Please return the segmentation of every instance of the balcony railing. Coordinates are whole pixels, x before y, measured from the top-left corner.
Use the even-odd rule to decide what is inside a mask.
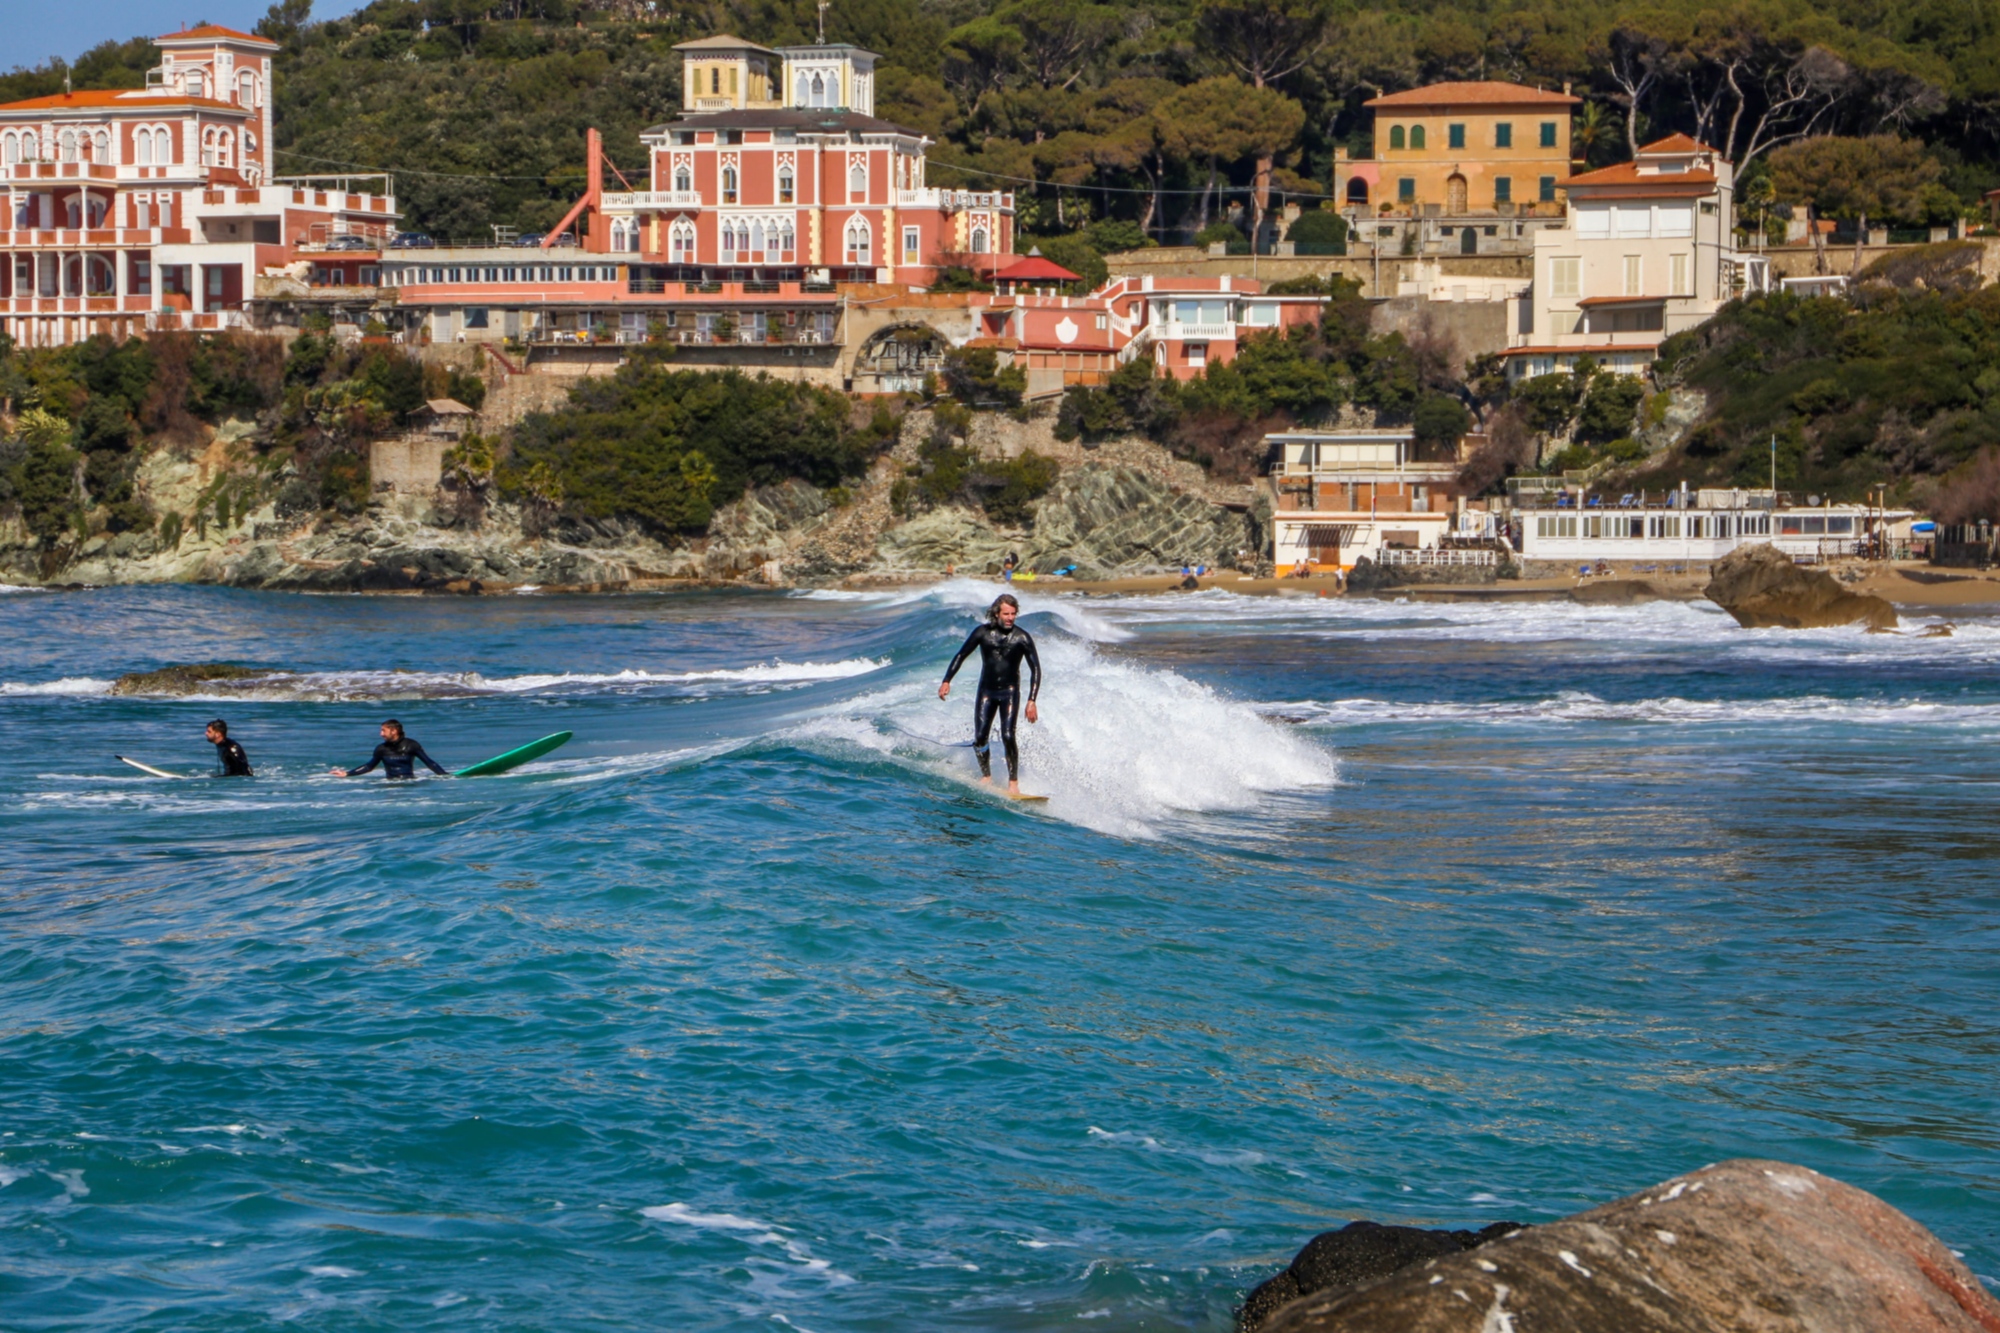
[[[1010,193],[1000,192],[962,191],[940,188],[926,188],[896,190],[896,202],[899,207],[937,208],[954,211],[973,209],[1005,209],[1011,207],[1012,197]]]
[[[656,192],[607,192],[602,196],[604,212],[614,212],[671,209],[698,208],[703,205],[702,195],[697,191],[660,191]]]

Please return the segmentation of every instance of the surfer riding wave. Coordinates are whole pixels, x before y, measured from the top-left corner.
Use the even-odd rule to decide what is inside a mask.
[[[1001,594],[989,608],[987,622],[973,630],[946,668],[937,697],[948,699],[953,677],[976,648],[981,654],[982,669],[976,697],[974,752],[980,764],[983,782],[992,782],[989,738],[994,721],[998,719],[1009,776],[1008,795],[1020,797],[1016,720],[1022,704],[1019,670],[1024,658],[1031,670],[1025,709],[1028,723],[1036,723],[1041,669],[1033,638],[1026,629],[1015,624],[1020,605],[1012,594]]]

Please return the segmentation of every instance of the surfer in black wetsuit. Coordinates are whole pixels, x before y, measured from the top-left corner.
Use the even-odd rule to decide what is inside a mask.
[[[1009,775],[1008,794],[1020,797],[1016,718],[1022,702],[1018,670],[1024,658],[1031,669],[1025,711],[1029,724],[1038,720],[1036,699],[1041,675],[1038,655],[1031,634],[1015,624],[1019,604],[1012,594],[1001,594],[990,607],[986,623],[974,629],[948,665],[938,691],[940,700],[948,698],[951,680],[976,647],[981,653],[982,667],[976,700],[974,752],[982,769],[982,782],[991,782],[989,737],[993,722],[998,716]]]
[[[380,765],[384,770],[385,776],[392,779],[410,779],[414,777],[414,764],[420,761],[436,775],[446,777],[452,776],[426,753],[420,743],[406,736],[402,723],[393,719],[384,722],[379,730],[383,742],[376,747],[370,760],[361,767],[349,769],[334,768],[330,770],[334,776],[347,777],[367,774]]]
[[[219,766],[218,776],[253,776],[253,772],[243,747],[237,742],[228,738],[226,721],[216,718],[206,725],[206,739],[216,747]]]

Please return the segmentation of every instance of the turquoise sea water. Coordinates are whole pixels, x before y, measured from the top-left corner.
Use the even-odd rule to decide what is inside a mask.
[[[1741,631],[1709,606],[1499,608],[1302,599],[1025,597],[1050,675],[1024,749],[1040,811],[1002,804],[970,786],[969,688],[940,704],[934,681],[990,585],[900,594],[361,600],[151,588],[0,596],[0,1324],[9,1329],[395,1329],[1224,1330],[1233,1304],[1315,1232],[1353,1217],[1447,1226],[1550,1219],[1729,1155],[1781,1156],[1876,1191],[1939,1233],[1991,1284],[2000,1272],[2000,785],[2000,622],[1965,617],[1949,640]],[[323,775],[364,757],[389,714],[454,767],[562,728],[577,740],[508,778],[401,785]],[[304,672],[221,701],[108,697],[121,671],[220,658]],[[194,774],[212,765],[201,723],[221,711],[260,769],[254,781],[153,780],[112,761],[114,751]]]

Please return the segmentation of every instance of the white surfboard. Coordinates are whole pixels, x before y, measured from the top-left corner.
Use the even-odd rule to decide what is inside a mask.
[[[163,778],[176,778],[182,775],[167,772],[121,755],[113,755],[119,761],[150,775]]]

